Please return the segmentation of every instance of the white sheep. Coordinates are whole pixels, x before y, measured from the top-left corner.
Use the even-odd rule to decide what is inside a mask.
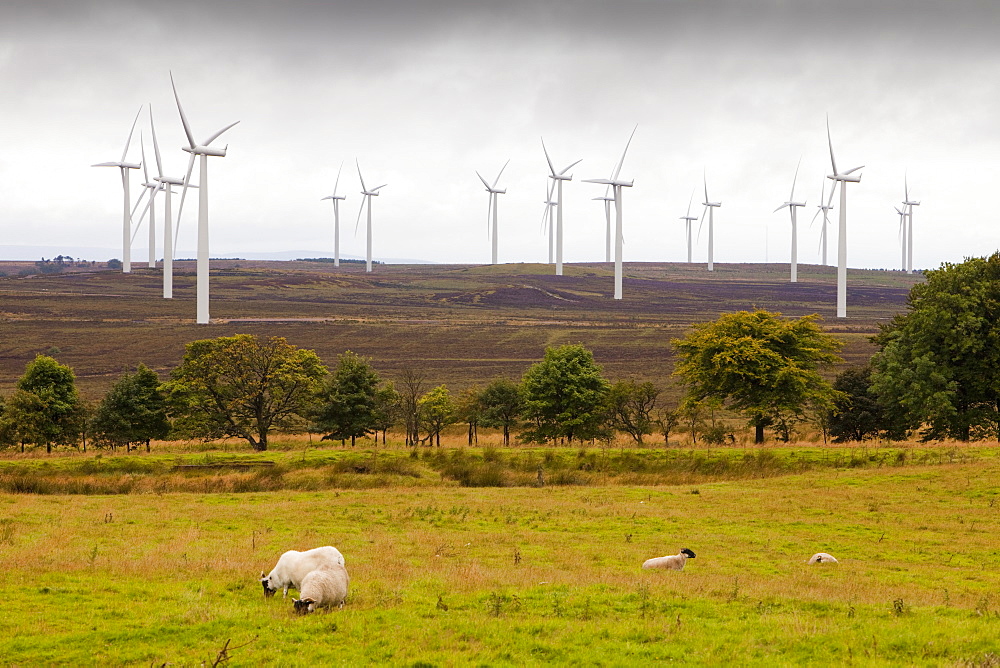
[[[677,555],[672,555],[648,559],[642,565],[642,569],[659,569],[682,570],[688,558],[696,558],[695,552],[683,547]]]
[[[827,553],[815,553],[808,561],[809,564],[822,563],[838,563],[838,560],[831,555]]]
[[[321,607],[335,607],[342,608],[348,592],[349,584],[349,576],[346,569],[343,565],[325,565],[307,574],[301,583],[299,599],[293,599],[295,613],[303,614],[312,612]]]
[[[272,597],[279,588],[283,588],[283,597],[287,597],[288,588],[299,589],[303,579],[311,572],[323,566],[330,565],[345,565],[344,556],[333,546],[324,546],[300,552],[295,550],[288,551],[281,555],[276,565],[268,575],[261,571],[261,583],[263,587],[265,597]]]

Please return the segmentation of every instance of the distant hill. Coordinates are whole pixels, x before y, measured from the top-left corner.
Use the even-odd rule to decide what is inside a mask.
[[[105,261],[112,258],[121,258],[121,249],[105,247],[57,246],[0,245],[0,260],[13,261],[32,261],[62,255],[84,260]],[[237,258],[251,260],[291,261],[301,258],[312,258],[323,257],[327,254],[314,250],[295,250],[267,252],[243,251],[228,249],[212,250],[212,258]],[[376,261],[389,264],[434,264],[426,260],[407,258],[387,258],[375,257]],[[132,261],[144,262],[147,256],[145,248],[133,249]],[[196,258],[196,249],[179,249],[175,255],[179,258]],[[343,255],[344,259],[364,260],[355,256]]]

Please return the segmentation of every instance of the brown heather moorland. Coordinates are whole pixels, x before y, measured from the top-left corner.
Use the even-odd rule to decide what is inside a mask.
[[[73,368],[84,397],[96,400],[123,369],[144,363],[164,377],[183,357],[184,345],[193,340],[240,333],[283,336],[296,346],[314,349],[329,366],[347,348],[370,358],[383,377],[395,380],[405,368],[422,372],[429,386],[446,382],[454,391],[502,375],[517,379],[551,344],[580,343],[592,350],[610,379],[650,380],[669,387],[673,364],[670,340],[683,335],[692,324],[713,319],[721,313],[758,307],[796,316],[819,313],[824,328],[844,340],[843,355],[848,363],[863,363],[874,350],[868,338],[895,314],[904,310],[908,291],[922,276],[876,270],[849,270],[849,318],[839,321],[835,317],[835,268],[800,264],[798,284],[789,284],[787,264],[716,264],[715,272],[707,272],[702,264],[664,263],[626,263],[623,301],[612,300],[612,268],[605,263],[567,264],[564,277],[555,276],[552,266],[539,264],[463,265],[377,265],[370,275],[360,263],[280,262],[213,260],[211,283],[213,324],[201,326],[194,324],[194,262],[176,262],[174,300],[162,300],[161,271],[141,267],[126,275],[114,270],[73,268],[62,274],[16,275],[33,264],[0,262],[0,346],[0,393],[8,394],[27,363],[38,353],[50,354]]]

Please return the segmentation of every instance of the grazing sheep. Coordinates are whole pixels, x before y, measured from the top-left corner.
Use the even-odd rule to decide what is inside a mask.
[[[809,564],[822,563],[838,563],[838,560],[831,555],[827,553],[815,553],[808,561]]]
[[[644,562],[642,566],[643,569],[659,569],[682,570],[688,558],[696,558],[695,552],[683,547],[677,555],[672,555],[649,559]]]
[[[263,587],[265,597],[272,597],[279,588],[283,588],[283,597],[287,597],[288,588],[300,589],[301,581],[312,571],[326,565],[338,565],[343,566],[345,562],[342,554],[335,547],[325,546],[301,552],[294,550],[288,551],[281,555],[276,565],[268,575],[261,571],[261,583]]]
[[[349,576],[346,569],[343,565],[326,565],[310,572],[302,581],[300,589],[301,599],[293,599],[295,613],[303,614],[312,612],[321,607],[337,607],[342,608],[349,589]]]

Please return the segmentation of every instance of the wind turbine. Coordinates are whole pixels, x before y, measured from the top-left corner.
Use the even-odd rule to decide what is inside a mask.
[[[149,178],[146,159],[144,151],[144,139],[140,133],[140,142],[144,180],[142,184],[144,191],[137,200],[136,204],[133,208],[131,214],[133,219],[136,210],[144,197],[148,195],[149,199],[139,219],[135,224],[136,229],[132,234],[133,240],[145,217],[147,210],[150,216],[149,229],[149,244],[148,264],[149,268],[155,268],[155,207],[153,199],[156,191],[161,188],[161,184]]]
[[[908,221],[906,239],[905,239],[907,248],[906,253],[906,269],[907,273],[913,273],[913,261],[912,257],[913,235],[913,206],[920,206],[920,202],[910,200],[908,193],[908,184],[904,175],[904,184],[905,192],[903,204],[904,206],[904,212],[908,206]]]
[[[561,171],[557,173],[544,145],[544,139],[542,139],[543,150],[550,170],[550,178],[557,182],[556,215],[556,275],[563,275],[563,218],[562,193],[563,181],[572,181],[572,175],[565,175],[571,168],[582,161],[582,159],[574,162],[569,165]]]
[[[181,148],[191,155],[186,175],[183,181],[182,196],[178,214],[178,226],[196,155],[200,157],[198,234],[197,251],[197,324],[205,324],[209,323],[209,238],[208,215],[208,156],[225,157],[228,146],[221,148],[214,148],[209,145],[226,131],[236,125],[239,121],[230,124],[210,136],[200,144],[196,143],[193,133],[182,108],[171,72],[170,79],[180,117],[189,145]]]
[[[336,194],[343,163],[341,163],[335,183],[334,191],[332,195],[321,198],[321,200],[332,200],[335,217],[334,244],[334,266],[339,268],[339,202],[346,199],[346,196],[340,196]]]
[[[619,180],[619,175],[631,141],[638,126],[636,126],[629,138],[621,158],[609,179],[586,179],[584,182],[608,185],[613,188],[616,213],[615,258],[615,272],[614,299],[618,300],[622,299],[622,245],[623,241],[622,226],[622,187],[633,187],[634,181]]]
[[[817,211],[809,225],[811,226],[822,212],[823,216],[823,220],[821,232],[820,242],[822,257],[822,264],[827,266],[827,229],[829,221],[828,216],[829,210],[833,209],[832,205],[836,184],[831,189],[831,193],[828,201],[825,197],[825,180],[824,178],[821,190],[821,204],[817,206]]]
[[[690,215],[691,204],[693,203],[693,197],[694,191],[692,191],[692,195],[689,199],[689,205],[685,216],[680,217],[680,219],[685,221],[686,238],[687,248],[687,262],[692,263],[692,222],[698,220],[698,217]]]
[[[163,270],[163,299],[172,299],[172,264],[174,248],[172,208],[172,186],[199,188],[189,183],[190,170],[185,178],[166,176],[163,171],[161,156],[158,146],[152,112],[150,104],[149,110],[151,130],[154,148],[154,152],[157,169],[157,175],[154,179],[165,193],[163,245],[164,249]],[[206,249],[206,286],[205,322],[208,322],[207,309],[207,247]],[[201,249],[199,245],[199,313],[201,291],[200,287],[201,275],[200,263]],[[155,191],[151,192],[150,205],[155,195]],[[203,162],[202,169],[202,179],[205,174],[205,167]],[[151,244],[153,243],[151,226]],[[207,245],[207,231],[206,233],[206,247]],[[202,218],[199,214],[199,223]]]
[[[794,190],[801,161],[800,157],[795,173],[789,199],[775,210],[774,213],[786,207],[790,209],[791,219],[791,245],[790,268],[790,282],[797,282],[797,227],[796,208],[805,206],[806,202],[794,202]]]
[[[487,216],[488,230],[490,225],[490,213],[492,209],[492,259],[491,264],[498,264],[498,232],[497,221],[498,215],[497,211],[498,205],[497,195],[501,194],[505,194],[506,190],[497,189],[497,185],[502,174],[510,160],[508,160],[502,168],[491,186],[482,176],[478,171],[476,173],[482,182],[489,194],[489,200]]]
[[[896,206],[895,209],[900,218],[899,221],[899,237],[901,248],[901,265],[904,272],[907,270],[907,242],[906,244],[907,235],[906,222],[907,216],[904,205],[903,211]]]
[[[122,238],[123,248],[122,268],[124,273],[131,273],[130,249],[132,232],[131,227],[131,217],[128,169],[138,169],[141,165],[126,162],[126,158],[133,132],[141,110],[140,106],[128,136],[120,161],[99,163],[91,166],[98,167],[116,167],[120,169],[124,194],[123,195],[123,234]]]
[[[712,202],[709,197],[707,186],[707,173],[704,177],[705,198],[703,213],[699,227],[699,238],[706,212],[708,215],[709,224],[708,233],[708,252],[707,271],[714,271],[714,208],[721,207],[721,202]]]
[[[557,202],[553,201],[552,198],[556,182],[553,180],[549,185],[547,189],[547,198],[544,203],[546,208],[543,213],[542,226],[543,233],[547,231],[548,235],[548,264],[554,264],[554,236],[552,220],[552,208],[556,206]]]
[[[355,234],[357,231],[357,227],[360,221],[361,214],[367,203],[367,242],[366,265],[366,272],[370,273],[372,270],[372,234],[371,211],[371,197],[378,196],[378,191],[389,184],[384,184],[369,190],[365,185],[359,165],[356,160],[360,182],[361,180],[363,198],[356,225]]]
[[[852,176],[853,173],[863,168],[863,165],[843,172],[838,171],[833,150],[828,117],[827,119],[828,140],[833,174],[826,177],[840,184],[840,201],[838,247],[837,300],[837,318],[846,318],[846,281],[847,259],[847,206],[846,183],[859,183],[862,175]]]
[[[606,221],[606,262],[612,262],[612,245],[611,222],[611,218],[610,213],[611,203],[615,201],[614,197],[609,197],[608,194],[610,187],[609,185],[604,196],[593,198],[596,201],[603,201]]]

